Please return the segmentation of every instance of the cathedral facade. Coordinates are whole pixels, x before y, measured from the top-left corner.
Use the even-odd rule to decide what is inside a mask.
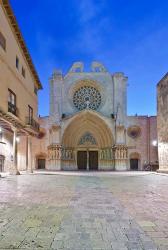
[[[148,163],[157,163],[158,158],[157,153],[157,148],[154,142],[157,140],[156,117],[140,116],[127,116],[127,84],[128,78],[122,73],[116,73],[112,74],[100,63],[96,62],[92,62],[90,72],[85,72],[83,63],[77,62],[72,65],[68,73],[63,76],[62,72],[58,70],[54,71],[50,80],[50,113],[48,117],[41,117],[39,120],[41,127],[41,134],[40,139],[34,139],[32,144],[34,157],[34,167],[39,169],[44,168],[50,170],[130,170],[143,170]]]

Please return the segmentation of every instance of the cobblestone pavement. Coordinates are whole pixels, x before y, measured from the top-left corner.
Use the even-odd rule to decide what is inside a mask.
[[[11,176],[0,179],[0,249],[43,249],[90,250],[94,249],[111,250],[138,250],[142,249],[147,250],[168,250],[168,176],[158,174],[134,173],[127,174],[96,173],[84,174],[76,173],[66,174],[68,173],[64,173],[57,175],[37,174],[31,175]]]

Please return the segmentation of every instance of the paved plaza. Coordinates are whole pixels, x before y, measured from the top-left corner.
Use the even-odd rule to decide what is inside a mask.
[[[148,250],[161,249],[168,250],[168,176],[159,174],[138,172],[116,173],[94,172],[88,173],[64,172],[55,174],[42,172],[28,175],[24,174],[20,176],[8,176],[0,179],[0,249],[53,249],[90,250],[95,249],[112,250],[138,250],[143,249]]]

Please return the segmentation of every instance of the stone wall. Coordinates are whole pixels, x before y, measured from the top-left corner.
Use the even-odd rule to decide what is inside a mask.
[[[79,110],[74,106],[73,101],[73,97],[75,90],[79,89],[79,87],[83,85],[83,86],[87,85],[95,87],[99,91],[101,95],[101,104],[97,111],[110,118],[111,114],[118,113],[118,119],[120,123],[124,123],[126,115],[127,109],[126,91],[127,85],[127,77],[122,73],[116,73],[112,74],[105,70],[104,71],[100,70],[98,71],[84,72],[82,67],[80,72],[75,72],[76,68],[72,69],[73,65],[71,69],[64,77],[60,70],[54,71],[50,80],[50,116],[53,116],[57,123],[63,114],[68,115],[66,116],[72,115]]]
[[[137,153],[135,154],[139,155],[140,164],[139,166],[141,171],[142,170],[143,170],[145,164],[151,163],[153,164],[157,163],[158,159],[157,145],[153,145],[155,144],[153,143],[157,141],[157,120],[156,116],[149,117],[147,116],[129,116],[127,119],[127,137],[126,141],[128,146],[128,158],[130,159],[131,154]],[[128,129],[134,126],[140,128],[140,132],[138,136],[134,138],[134,137],[129,136]]]
[[[158,137],[158,143],[159,163],[159,170],[168,172],[168,74],[166,74],[161,80],[158,84],[157,89],[157,119]]]

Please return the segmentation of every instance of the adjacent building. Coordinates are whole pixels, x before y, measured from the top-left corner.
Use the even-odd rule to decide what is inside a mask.
[[[156,143],[157,139],[157,128],[156,117],[140,116],[127,116],[127,84],[128,78],[122,73],[117,73],[111,74],[101,63],[95,62],[92,63],[90,72],[85,72],[83,62],[75,62],[72,66],[68,73],[64,76],[60,70],[55,70],[50,79],[50,113],[48,117],[43,117],[39,119],[42,129],[41,139],[37,140],[33,140],[34,163],[33,168],[45,168],[49,170],[128,170],[144,170],[149,163],[154,165],[158,165],[158,156]]]
[[[19,170],[32,169],[32,163],[33,159],[32,154],[32,137],[38,137],[39,133],[39,125],[37,121],[37,107],[38,109],[37,91],[42,88],[40,81],[30,56],[10,5],[7,0],[0,0],[0,171],[7,171],[19,174]]]
[[[159,171],[162,172],[168,172],[168,74],[166,74],[160,81],[157,86],[157,117],[158,137],[158,146],[159,164]]]

